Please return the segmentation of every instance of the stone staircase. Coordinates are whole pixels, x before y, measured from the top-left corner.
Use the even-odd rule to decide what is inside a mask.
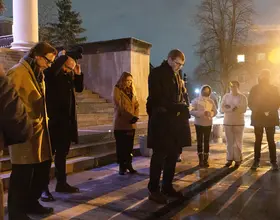
[[[108,124],[112,124],[114,108],[112,103],[107,102],[105,99],[100,97],[99,95],[88,90],[86,90],[82,93],[77,93],[76,95],[77,107],[77,117],[78,123],[80,128],[85,127],[91,126]]]
[[[77,106],[79,134],[79,144],[70,146],[71,148],[67,158],[67,174],[90,169],[112,163],[116,161],[115,148],[115,143],[112,124],[113,118],[113,104],[108,102],[97,94],[93,93],[87,90],[82,93],[77,95]],[[0,177],[3,179],[5,190],[8,186],[11,168],[11,164],[8,152],[5,152],[4,156],[0,157]],[[134,155],[139,155],[139,149],[138,145],[139,141],[139,135],[145,135],[147,132],[147,126],[146,117],[142,117],[139,123],[136,131]],[[51,175],[53,178],[54,174],[54,166],[52,166]]]

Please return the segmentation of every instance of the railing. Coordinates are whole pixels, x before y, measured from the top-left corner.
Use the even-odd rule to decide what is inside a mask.
[[[2,35],[4,36],[0,36],[0,48],[10,48],[13,41],[13,35]]]

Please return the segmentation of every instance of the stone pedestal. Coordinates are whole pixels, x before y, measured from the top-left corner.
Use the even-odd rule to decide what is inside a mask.
[[[38,0],[13,0],[13,41],[11,49],[23,51],[28,51],[34,44],[38,42]]]
[[[133,76],[137,94],[140,105],[140,115],[146,115],[146,102],[148,94],[148,80],[150,60],[150,52],[151,44],[145,42],[134,38],[127,38],[123,39],[113,40],[100,42],[88,43],[81,45],[84,50],[84,55],[81,61],[82,69],[85,75],[85,87],[90,90],[99,94],[104,98],[112,102],[112,90],[120,76],[125,71],[130,72]]]

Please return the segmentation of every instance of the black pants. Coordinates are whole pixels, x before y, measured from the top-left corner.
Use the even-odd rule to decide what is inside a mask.
[[[180,149],[176,150],[177,149],[171,149],[167,150],[161,149],[153,149],[153,154],[150,163],[150,179],[148,187],[150,192],[154,192],[159,191],[160,187],[159,186],[160,178],[162,170],[163,170],[163,175],[162,188],[166,190],[168,190],[172,187],[172,183],[175,173],[176,164],[178,155],[180,151]]]
[[[212,126],[205,126],[195,125],[197,140],[197,152],[200,153],[209,153],[209,146],[211,130]]]
[[[267,139],[269,150],[270,158],[270,162],[272,163],[276,163],[277,159],[276,158],[276,146],[274,138],[275,131],[275,127],[259,127],[255,126],[254,129],[255,137],[254,154],[254,158],[256,162],[258,162],[260,161],[261,153],[261,146],[263,137],[263,133],[264,129],[265,128]]]
[[[58,184],[65,184],[66,182],[66,159],[70,148],[71,142],[70,138],[69,140],[60,141],[58,140],[52,142],[52,146],[55,150],[55,160],[54,158],[55,166],[55,175]]]
[[[117,162],[121,165],[128,164],[132,163],[132,152],[134,144],[134,142],[135,130],[114,130],[114,134],[116,142],[116,146]]]
[[[37,203],[45,186],[48,181],[49,177],[49,168],[51,163],[51,159],[50,161],[46,161],[41,163],[35,164],[26,164],[20,165],[12,164],[12,170],[10,178],[8,197],[8,207],[9,215],[15,215],[26,214],[26,211]]]

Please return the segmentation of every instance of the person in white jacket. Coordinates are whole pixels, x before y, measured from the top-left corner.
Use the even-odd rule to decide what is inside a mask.
[[[194,99],[191,104],[191,109],[190,114],[194,116],[195,117],[195,121],[194,122],[196,131],[197,139],[197,150],[199,161],[199,166],[202,167],[209,167],[208,159],[209,157],[209,149],[210,135],[212,127],[212,118],[216,116],[217,112],[216,106],[214,102],[210,97],[212,90],[210,86],[209,85],[205,85],[201,87],[201,89],[200,96]]]
[[[225,94],[222,99],[221,110],[224,114],[224,126],[226,138],[227,146],[227,161],[226,166],[229,167],[231,166],[233,161],[235,162],[235,167],[239,167],[241,163],[242,159],[242,153],[243,135],[245,122],[244,115],[247,109],[247,100],[246,96],[240,93],[239,88],[240,85],[238,81],[230,81],[230,93]]]

